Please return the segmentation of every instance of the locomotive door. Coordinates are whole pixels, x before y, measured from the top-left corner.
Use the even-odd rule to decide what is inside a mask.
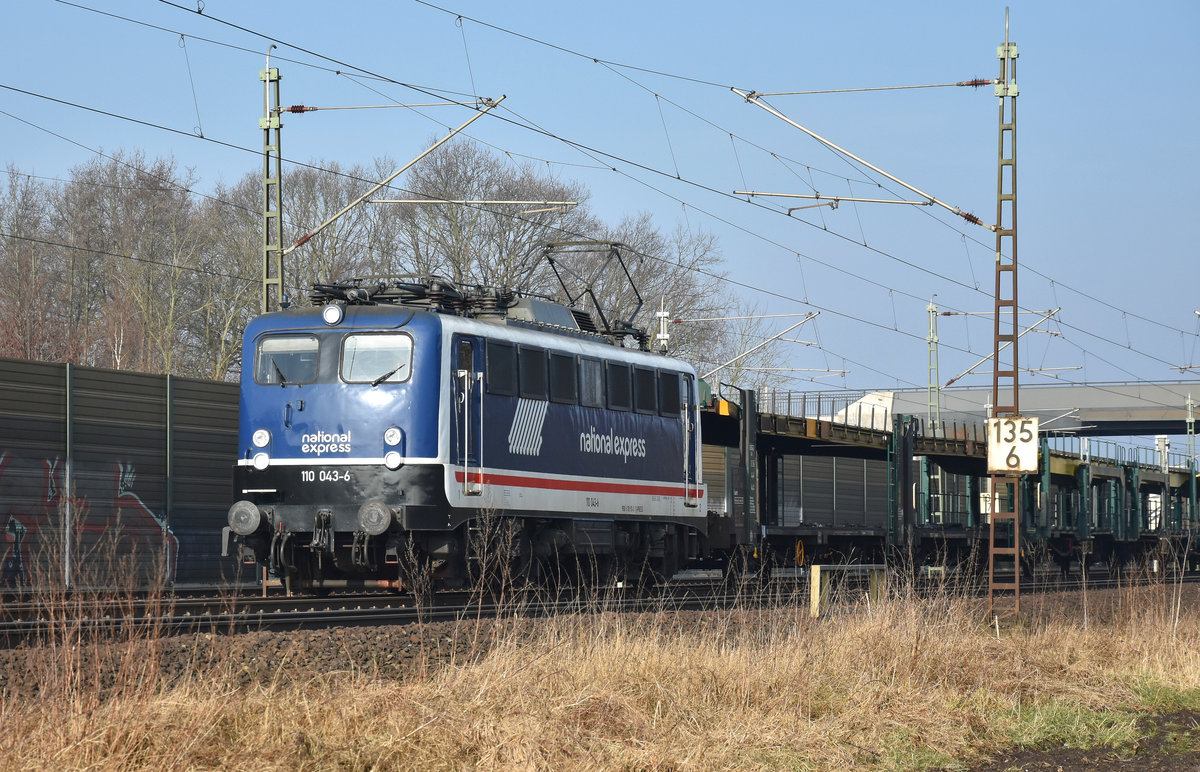
[[[454,415],[452,463],[457,466],[456,479],[461,478],[462,494],[469,496],[481,495],[483,490],[482,455],[483,442],[482,397],[483,386],[482,365],[482,346],[479,340],[455,336],[453,355],[455,363],[453,390]]]
[[[697,441],[698,433],[698,402],[693,375],[683,375],[683,408],[685,460],[684,467],[685,496],[684,503],[686,507],[698,507],[700,503],[700,489],[701,479],[699,458],[701,450]]]

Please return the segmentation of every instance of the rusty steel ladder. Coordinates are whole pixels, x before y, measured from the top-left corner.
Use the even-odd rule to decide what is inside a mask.
[[[993,418],[1020,417],[1019,391],[1017,246],[1016,99],[1018,92],[1016,77],[1017,45],[1009,41],[1008,18],[1006,9],[1005,43],[996,50],[1000,63],[1000,75],[995,85],[995,94],[999,100],[997,203],[995,251],[994,338],[992,394]],[[1020,614],[1020,560],[1022,531],[1020,477],[1009,473],[992,473],[990,479],[988,589],[989,612],[994,618],[1006,613]],[[997,563],[1002,567],[1012,564],[1012,580],[998,581],[996,575]],[[1007,352],[1006,361],[1001,358]]]

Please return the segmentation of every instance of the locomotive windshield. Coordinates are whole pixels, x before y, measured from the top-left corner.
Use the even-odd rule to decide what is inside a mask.
[[[254,372],[256,382],[266,385],[279,385],[311,383],[316,381],[318,369],[318,338],[312,335],[278,335],[265,337],[259,342]]]
[[[371,334],[351,334],[346,336],[343,343],[341,363],[341,377],[346,382],[365,382],[375,386],[385,382],[405,382],[411,377],[412,339],[407,333],[375,333]]]

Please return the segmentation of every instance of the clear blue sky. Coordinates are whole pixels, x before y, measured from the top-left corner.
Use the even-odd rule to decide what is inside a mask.
[[[790,366],[849,368],[849,376],[822,381],[830,389],[926,385],[926,304],[933,293],[944,310],[990,310],[994,235],[933,208],[862,204],[785,216],[770,199],[754,206],[727,194],[736,189],[836,194],[891,198],[910,194],[846,161],[730,91],[730,85],[762,92],[930,84],[997,76],[996,46],[1004,40],[1005,2],[964,3],[493,2],[437,0],[443,10],[417,2],[275,3],[205,0],[203,14],[152,1],[81,0],[81,5],[169,30],[151,28],[50,0],[8,0],[0,33],[0,84],[181,130],[171,134],[0,88],[0,144],[4,161],[28,173],[56,178],[93,157],[88,148],[172,155],[201,178],[200,190],[260,169],[262,90],[258,78],[270,36],[282,41],[273,61],[283,72],[283,102],[328,106],[430,101],[426,93],[361,75],[363,70],[440,94],[508,95],[498,120],[487,116],[472,126],[471,136],[589,186],[595,212],[609,220],[647,210],[668,230],[678,221],[718,235],[730,274],[750,287],[737,292],[768,314],[826,309],[804,336],[824,348],[787,348]],[[1199,365],[1195,224],[1200,206],[1200,113],[1192,84],[1200,3],[1011,2],[1010,38],[1020,46],[1018,128],[1020,300],[1028,310],[1061,306],[1061,337],[1030,334],[1022,348],[1024,365],[1085,368],[1058,374],[1068,381],[1196,378],[1171,366]],[[994,221],[998,103],[987,87],[779,97],[771,103],[800,123],[932,195]],[[284,155],[302,161],[366,162],[385,154],[403,162],[421,150],[428,138],[469,117],[463,108],[315,113],[285,118]],[[990,319],[944,316],[940,322],[942,382],[991,352]]]

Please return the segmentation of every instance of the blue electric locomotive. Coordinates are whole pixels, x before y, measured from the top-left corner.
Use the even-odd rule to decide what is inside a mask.
[[[589,314],[548,302],[495,291],[463,291],[444,281],[325,284],[314,291],[315,305],[261,315],[245,331],[235,503],[229,511],[229,528],[242,538],[241,554],[269,567],[292,588],[407,587],[433,575],[446,586],[463,586],[487,559],[499,555],[507,576],[557,575],[582,570],[605,581],[645,569],[665,576],[705,549],[706,517],[701,472],[697,377],[687,363],[614,344],[614,336],[598,333]]]

